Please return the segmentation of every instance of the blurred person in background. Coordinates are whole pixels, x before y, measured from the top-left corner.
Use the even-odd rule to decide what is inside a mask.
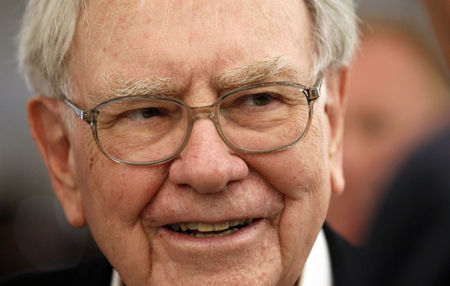
[[[366,286],[373,286],[383,285],[388,286],[445,286],[450,285],[450,174],[450,110],[441,118],[441,122],[437,124],[438,128],[430,128],[437,131],[417,149],[413,153],[399,169],[389,188],[376,216],[366,243]],[[434,27],[434,31],[447,65],[447,73],[444,77],[448,84],[448,69],[450,65],[450,2],[445,0],[423,0]]]
[[[349,70],[348,83],[349,98],[345,123],[344,146],[344,173],[346,181],[346,192],[332,200],[327,221],[345,237],[355,244],[363,245],[369,232],[378,209],[398,169],[407,158],[425,141],[441,130],[449,120],[448,116],[450,103],[449,86],[447,79],[440,67],[439,62],[418,34],[397,23],[379,22],[372,22],[362,29],[361,47]]]
[[[434,28],[434,32],[441,48],[441,50],[445,58],[448,69],[450,66],[450,1],[446,0],[421,0],[425,6],[432,24]]]
[[[370,231],[366,243],[366,286],[399,286],[424,285],[431,286],[450,285],[450,158],[450,126],[447,119],[447,125],[424,143],[404,162],[397,172],[381,204]]]

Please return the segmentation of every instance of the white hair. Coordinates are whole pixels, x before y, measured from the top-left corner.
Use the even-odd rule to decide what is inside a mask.
[[[70,48],[79,16],[86,0],[30,0],[26,9],[19,38],[19,67],[26,77],[29,87],[39,94],[54,97],[64,94],[68,95],[70,91],[70,84],[67,67],[68,52]],[[311,14],[313,29],[312,33],[315,43],[315,53],[313,57],[313,68],[311,77],[315,77],[320,73],[330,68],[338,68],[347,65],[357,43],[357,31],[353,0],[304,0]]]
[[[55,97],[61,93],[66,94],[68,90],[67,54],[71,45],[82,4],[84,0],[55,1],[53,0],[30,0],[25,11],[19,36],[19,48],[18,53],[19,63],[19,67],[24,74],[28,85],[37,93],[44,95]]]
[[[312,76],[315,77],[322,72],[331,68],[339,68],[348,65],[358,42],[358,34],[356,14],[353,0],[304,0],[311,14],[313,31],[312,35],[315,41],[315,53],[313,57],[313,65]]]

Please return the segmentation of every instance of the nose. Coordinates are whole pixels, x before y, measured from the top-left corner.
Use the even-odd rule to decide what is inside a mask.
[[[201,193],[215,193],[225,190],[229,182],[241,180],[247,176],[249,170],[247,164],[230,149],[221,139],[212,121],[207,118],[199,118],[195,121],[189,141],[184,149],[179,156],[172,162],[169,172],[169,180],[178,185],[186,185]]]

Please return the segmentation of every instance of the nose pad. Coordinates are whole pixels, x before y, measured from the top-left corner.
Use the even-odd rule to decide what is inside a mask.
[[[203,117],[208,117],[212,119],[213,113],[199,112],[193,127],[190,138],[186,146],[179,156],[173,162],[170,167],[169,174],[169,180],[178,185],[186,185],[201,193],[215,193],[225,190],[229,182],[244,179],[248,174],[248,166],[242,159],[234,154],[221,138],[216,129],[213,121]]]

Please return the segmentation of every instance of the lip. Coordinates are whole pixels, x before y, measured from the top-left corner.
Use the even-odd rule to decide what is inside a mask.
[[[198,238],[185,234],[176,232],[164,227],[160,227],[157,231],[156,236],[160,239],[172,249],[179,253],[195,253],[199,254],[206,251],[207,252],[223,250],[233,250],[244,247],[256,242],[263,233],[266,228],[270,227],[270,221],[266,218],[255,219],[254,222],[229,235],[214,237],[206,237]]]

